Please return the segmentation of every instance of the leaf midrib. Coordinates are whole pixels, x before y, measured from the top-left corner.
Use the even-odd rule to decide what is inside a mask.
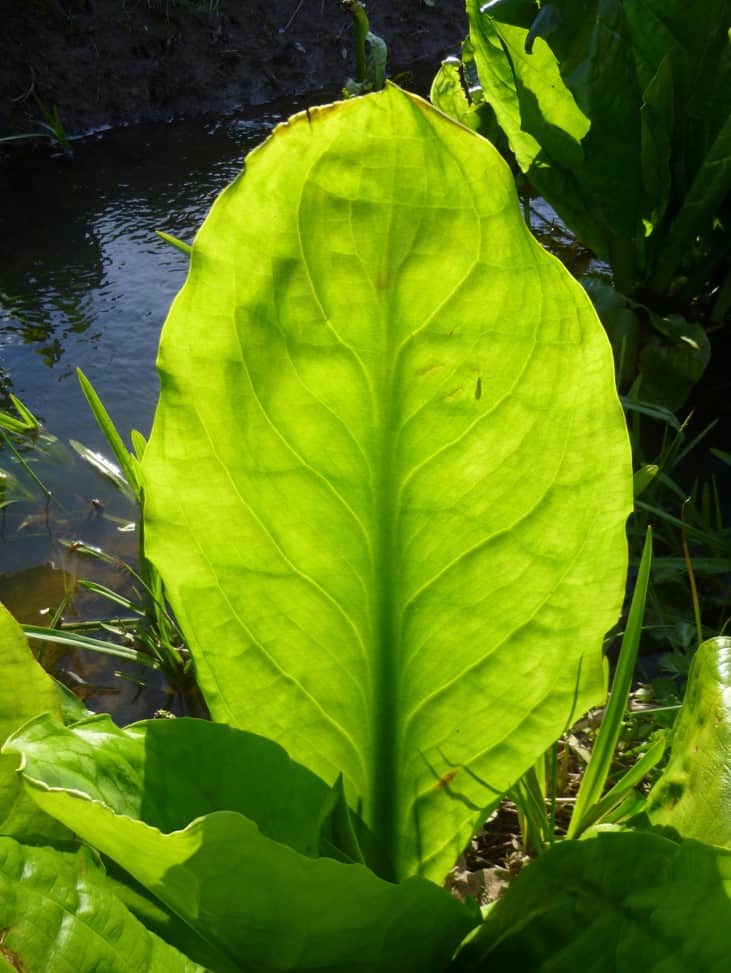
[[[396,349],[392,309],[393,289],[389,286],[380,299],[381,318],[382,368],[376,384],[377,421],[381,424],[376,467],[378,474],[375,495],[375,526],[376,536],[373,579],[377,610],[373,719],[374,747],[371,787],[373,798],[373,829],[381,843],[383,854],[382,877],[390,881],[397,881],[396,865],[398,854],[397,797],[399,748],[397,711],[399,667],[395,605],[396,568],[398,561],[395,461],[397,442],[398,393],[396,386]],[[393,209],[389,209],[384,235],[384,266],[388,269],[394,267],[391,252],[392,240]],[[391,199],[394,195],[396,167],[392,167]]]

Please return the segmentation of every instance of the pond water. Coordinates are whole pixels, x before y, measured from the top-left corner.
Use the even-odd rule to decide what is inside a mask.
[[[136,514],[132,503],[68,445],[71,439],[99,452],[110,453],[81,392],[75,372],[79,366],[91,381],[127,443],[131,428],[149,434],[158,393],[155,360],[161,327],[172,299],[184,281],[188,260],[153,233],[159,228],[189,243],[216,196],[241,170],[243,158],[282,119],[305,106],[295,101],[265,107],[244,118],[202,119],[163,125],[142,125],[96,134],[73,142],[73,158],[54,156],[44,146],[11,151],[0,157],[3,231],[0,235],[0,408],[10,409],[9,393],[19,396],[57,442],[43,442],[23,455],[53,494],[50,504],[5,447],[0,452],[0,467],[13,473],[26,499],[7,505],[0,514],[0,598],[23,623],[43,625],[80,576],[120,589],[129,581],[123,569],[69,552],[63,542],[84,541],[135,563],[138,538],[128,527]],[[76,652],[55,652],[51,667],[94,706],[129,717],[143,681],[147,685],[145,709],[176,706],[161,678],[114,660]],[[110,604],[79,590],[65,615],[80,618],[109,616]],[[331,94],[308,98],[309,104],[332,99]],[[127,676],[121,680],[113,674],[122,668]]]

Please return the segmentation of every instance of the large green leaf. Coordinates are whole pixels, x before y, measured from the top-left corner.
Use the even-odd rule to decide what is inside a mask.
[[[0,656],[2,660],[2,677],[0,681],[0,746],[9,735],[26,721],[45,711],[61,716],[61,698],[54,682],[34,658],[22,630],[4,606],[0,604]],[[72,836],[54,820],[41,813],[34,802],[25,794],[17,772],[18,760],[15,755],[0,755],[0,834],[12,835],[22,840],[52,842],[63,840]]]
[[[107,715],[98,715],[68,727],[46,715],[28,722],[6,741],[6,753],[23,753],[22,769],[26,777],[42,781],[45,787],[76,790],[113,809],[115,813],[132,817],[168,833],[183,828],[195,818],[217,810],[234,810],[255,820],[264,834],[308,856],[318,855],[320,823],[329,798],[329,788],[311,772],[289,760],[282,748],[269,740],[219,724],[191,718],[140,722],[121,731]]]
[[[731,115],[721,128],[697,172],[679,211],[671,224],[657,256],[653,284],[659,290],[668,287],[674,273],[677,269],[687,248],[691,246],[698,235],[709,230],[714,217],[731,189]]]
[[[483,926],[453,966],[456,973],[512,973],[518,969],[535,973],[561,973],[580,970],[598,973],[723,973],[728,969],[731,920],[731,852],[692,841],[677,843],[649,832],[606,833],[578,842],[560,842],[525,870],[492,910]]]
[[[7,837],[0,838],[0,968],[27,973],[38,971],[45,973],[96,973],[205,973],[204,968],[192,962],[146,929],[115,896],[101,868],[86,848],[74,855],[47,848],[26,847]]]
[[[484,96],[494,110],[524,172],[584,242],[611,263],[618,288],[628,294],[642,284],[666,293],[682,262],[692,266],[692,250],[698,236],[710,240],[714,220],[731,185],[728,118],[731,110],[731,56],[728,0],[591,0],[585,3],[563,0],[539,4],[531,0],[467,0],[471,39]],[[703,278],[695,286],[701,291],[707,283]]]
[[[144,460],[147,540],[195,659],[199,681],[214,718],[273,738],[330,784],[342,771],[350,805],[360,809],[384,849],[386,878],[420,872],[441,879],[485,812],[577,714],[605,695],[600,642],[620,608],[626,561],[624,522],[631,505],[630,453],[606,338],[585,293],[525,229],[510,172],[491,145],[392,85],[380,93],[294,117],[247,159],[245,173],[222,194],[195,240],[188,279],[165,324],[159,359],[162,397]]]
[[[529,0],[505,0],[485,8],[478,0],[467,0],[470,28],[482,88],[511,144],[521,168],[589,248],[613,263],[626,263],[629,251],[622,241],[633,241],[640,230],[641,173],[637,161],[640,149],[639,111],[641,100],[620,0],[603,0],[581,5],[560,2],[551,4],[554,17],[546,41],[540,35],[529,44],[529,30],[539,8]],[[634,267],[626,265],[618,287],[633,282]]]
[[[698,649],[694,658],[682,707],[674,728],[671,757],[665,770],[648,797],[647,811],[654,824],[673,826],[682,836],[700,839],[731,848],[731,638],[719,637],[705,641]]]
[[[120,731],[106,718],[96,718],[69,729],[44,716],[26,725],[5,746],[23,754],[23,775],[37,803],[126,870],[196,934],[241,969],[264,973],[289,970],[360,970],[364,973],[440,973],[464,935],[480,920],[478,910],[470,910],[431,883],[415,877],[398,886],[383,881],[362,865],[311,857],[321,822],[321,800],[328,788],[291,762],[275,744],[197,720],[150,721]]]

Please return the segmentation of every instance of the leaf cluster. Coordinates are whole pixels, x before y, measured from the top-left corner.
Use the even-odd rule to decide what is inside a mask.
[[[626,569],[625,521],[633,500],[630,449],[606,337],[585,293],[525,229],[510,172],[492,146],[416,98],[388,85],[385,91],[294,117],[248,158],[245,171],[220,197],[193,243],[188,280],[172,306],[160,344],[161,399],[150,441],[132,457],[108,429],[116,456],[144,502],[144,553],[164,582],[213,720],[150,720],[124,728],[72,706],[35,662],[12,618],[0,611],[0,634],[7,675],[0,685],[0,916],[2,961],[18,968],[130,971],[433,971],[580,968],[632,971],[638,955],[644,968],[720,970],[727,957],[731,852],[721,847],[646,830],[615,830],[554,843],[483,919],[475,904],[457,902],[438,883],[487,815],[575,718],[607,697],[602,638],[620,613]],[[602,794],[629,684],[649,572],[648,544],[594,765],[581,792],[574,831],[581,832],[618,797]],[[726,645],[713,642],[701,689],[725,720]],[[100,423],[109,421],[92,389],[85,390]],[[655,804],[672,812],[673,789]],[[688,932],[680,920],[682,906],[693,913]]]
[[[579,4],[572,1],[497,0],[486,4],[468,0],[469,32],[458,73],[447,63],[435,81],[431,96],[438,106],[491,138],[498,128],[520,170],[585,245],[610,266],[618,295],[611,296],[596,281],[597,307],[613,339],[617,361],[643,377],[643,398],[673,408],[682,403],[708,362],[709,344],[698,318],[719,327],[731,307],[731,279],[729,275],[731,199],[731,51],[727,3],[642,0],[600,0]]]

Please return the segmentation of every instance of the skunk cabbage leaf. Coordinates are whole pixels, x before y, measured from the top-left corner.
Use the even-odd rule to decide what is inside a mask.
[[[667,766],[648,797],[647,813],[654,824],[672,827],[684,836],[731,848],[731,637],[716,637],[701,644],[694,656],[682,707],[673,730],[671,755]]]
[[[364,866],[315,856],[329,789],[270,741],[201,720],[148,721],[119,731],[107,716],[94,718],[69,728],[49,717],[40,717],[27,724],[5,744],[8,749],[22,754],[23,777],[38,804],[123,868],[212,949],[242,969],[265,973],[356,969],[368,973],[441,973],[459,943],[480,918],[478,909],[468,909],[442,889],[416,876],[397,886],[381,880]],[[174,943],[184,949],[189,935]]]
[[[0,651],[3,668],[0,683],[0,746],[11,732],[36,715],[46,712],[61,716],[61,703],[58,689],[51,678],[34,658],[24,634],[20,627],[4,606],[0,604]],[[52,844],[70,838],[71,834],[59,826],[57,822],[40,812],[35,804],[24,792],[22,782],[17,773],[18,759],[13,755],[1,755],[0,760],[0,833],[32,841]]]
[[[543,973],[568,970],[590,970],[594,973],[687,973],[720,973],[728,967],[729,927],[731,920],[731,852],[692,840],[678,843],[651,832],[616,832],[558,844],[525,869],[500,901],[492,908],[484,925],[458,957],[453,973],[504,973],[520,969]]]
[[[418,99],[390,85],[382,92],[295,116],[248,157],[244,173],[220,196],[194,241],[188,280],[171,308],[159,349],[161,400],[143,462],[146,540],[194,656],[198,678],[214,719],[272,738],[330,785],[342,771],[348,802],[360,812],[381,846],[380,874],[391,879],[418,873],[441,879],[487,811],[577,714],[605,697],[600,641],[620,609],[626,564],[624,522],[631,505],[630,453],[608,343],[586,295],[558,262],[541,249],[524,226],[510,171],[491,145]]]
[[[92,853],[83,848],[73,855],[49,848],[24,846],[4,835],[0,840],[0,969],[52,973],[99,970],[105,973],[205,973],[204,968],[194,963],[146,929],[117,898]]]
[[[467,0],[471,45],[481,85],[480,97],[492,107],[522,170],[585,244],[611,263],[617,288],[629,294],[641,284],[666,293],[684,261],[698,259],[698,287],[719,270],[725,274],[731,238],[723,229],[731,184],[731,42],[728,0],[586,0],[554,0],[540,5],[533,0]]]

